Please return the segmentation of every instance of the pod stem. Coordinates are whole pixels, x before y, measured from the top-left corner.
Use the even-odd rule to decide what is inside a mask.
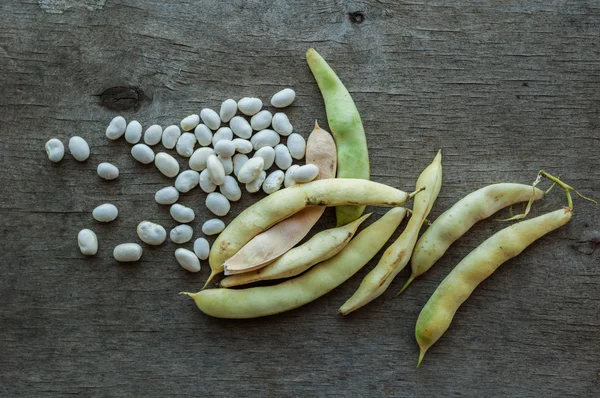
[[[412,274],[411,275],[399,292],[396,295],[396,297],[400,295],[411,283],[416,277],[416,275]]]
[[[425,354],[427,350],[422,348],[420,348],[420,350],[418,362],[416,368],[419,368],[420,364],[421,364]]]
[[[204,290],[212,280],[218,273],[213,270],[210,275],[208,279],[203,287]]]
[[[409,194],[408,195],[406,202],[407,200],[407,202],[412,199],[419,193],[426,190],[426,186],[422,187]]]
[[[548,192],[556,185],[560,186],[565,192],[567,196],[568,203],[568,207],[573,210],[573,203],[572,198],[570,192],[572,191],[576,194],[583,199],[593,203],[597,205],[599,203],[592,199],[585,196],[569,185],[563,182],[560,177],[556,177],[550,174],[543,170],[538,173],[538,179],[536,179],[536,183],[540,181],[538,181],[542,176],[553,182],[553,185],[549,188],[547,192]]]

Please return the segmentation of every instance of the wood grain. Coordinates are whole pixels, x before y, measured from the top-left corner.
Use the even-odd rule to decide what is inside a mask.
[[[314,45],[337,71],[356,101],[367,132],[373,179],[407,190],[441,147],[444,153],[444,185],[431,215],[433,219],[465,194],[484,185],[504,181],[529,183],[541,168],[557,174],[591,197],[600,198],[598,153],[600,149],[600,6],[593,0],[509,2],[497,1],[236,1],[0,1],[0,6],[0,167],[0,223],[2,242],[0,289],[0,396],[267,396],[378,396],[595,397],[600,395],[600,209],[577,199],[573,222],[538,242],[483,283],[461,308],[447,334],[429,351],[421,369],[415,370],[418,351],[413,334],[418,313],[439,282],[462,257],[503,225],[491,220],[479,224],[452,247],[439,263],[398,298],[393,298],[409,273],[406,269],[380,299],[345,319],[335,314],[377,259],[342,287],[306,307],[278,316],[250,321],[225,321],[205,317],[178,291],[199,289],[209,272],[207,263],[199,274],[191,275],[176,265],[171,242],[157,248],[145,247],[142,263],[119,266],[110,255],[115,244],[136,240],[135,225],[146,218],[173,228],[168,209],[153,202],[154,191],[172,182],[150,166],[135,164],[124,141],[110,142],[103,136],[107,123],[118,113],[145,126],[155,123],[165,126],[231,97],[257,96],[265,100],[283,87],[294,87],[298,99],[287,112],[296,129],[306,136],[317,118],[326,129],[324,106],[303,56],[307,48]],[[66,142],[71,135],[82,135],[93,148],[89,161],[80,164],[67,155],[60,164],[49,164],[42,147],[49,137],[57,137]],[[91,226],[101,239],[98,256],[84,259],[76,247],[76,232]],[[91,208],[108,201],[117,205],[121,213],[115,223],[100,225],[91,219]],[[197,190],[183,196],[182,203],[196,208],[198,235],[200,222],[210,217],[203,205],[204,195]],[[95,166],[109,160],[121,169],[120,179],[108,183],[96,177]],[[564,205],[564,197],[558,190],[534,208],[537,214]],[[257,198],[245,193],[225,222]],[[329,209],[318,228],[334,225],[333,213]]]

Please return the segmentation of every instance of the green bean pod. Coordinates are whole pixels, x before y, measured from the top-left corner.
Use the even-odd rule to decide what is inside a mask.
[[[550,232],[566,224],[572,218],[572,209],[566,207],[528,220],[519,222],[501,230],[485,241],[462,260],[439,285],[419,315],[415,329],[415,336],[420,349],[420,353],[417,368],[420,364],[426,352],[444,333],[448,328],[457,310],[466,300],[478,285],[487,278],[506,261],[516,256],[538,239]]]
[[[237,319],[253,318],[271,315],[294,309],[306,304],[322,296],[340,285],[361,269],[382,248],[406,215],[406,210],[400,206],[390,210],[382,217],[361,232],[341,251],[335,256],[316,265],[302,275],[273,286],[257,287],[242,289],[232,289],[220,288],[203,290],[197,293],[183,293],[194,299],[197,306],[202,312],[213,317]]]
[[[324,99],[329,127],[335,139],[337,148],[337,178],[345,178],[370,179],[370,173],[368,152],[366,138],[361,119],[355,104],[348,91],[333,70],[314,48],[309,48],[306,54],[307,62],[316,80]],[[358,219],[364,211],[365,206],[340,206],[336,208],[337,225],[341,226]]]

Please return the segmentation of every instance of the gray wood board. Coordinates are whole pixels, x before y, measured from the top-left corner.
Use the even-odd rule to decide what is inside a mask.
[[[0,284],[0,395],[5,396],[303,396],[560,396],[591,397],[600,395],[600,244],[600,209],[575,198],[575,216],[568,225],[545,237],[482,283],[458,312],[447,334],[429,351],[421,368],[415,369],[418,351],[414,338],[415,318],[439,282],[462,257],[505,224],[489,220],[478,224],[399,298],[393,297],[409,274],[405,269],[381,298],[345,319],[336,310],[352,294],[378,257],[338,289],[299,310],[259,320],[231,321],[208,318],[178,291],[198,291],[210,272],[207,263],[199,274],[189,274],[176,265],[171,242],[156,248],[144,247],[143,262],[121,266],[111,258],[112,249],[117,243],[136,240],[135,225],[146,218],[173,228],[168,209],[153,202],[154,191],[171,183],[151,166],[141,166],[132,159],[125,141],[109,142],[104,135],[105,126],[117,113],[144,124],[173,124],[204,107],[218,107],[223,99],[257,96],[265,100],[283,87],[293,87],[299,95],[287,112],[296,129],[307,137],[316,118],[326,127],[322,98],[303,57],[306,49],[314,45],[336,70],[355,99],[366,128],[374,180],[408,190],[439,147],[444,151],[443,187],[430,218],[435,218],[465,194],[492,182],[532,182],[540,168],[559,175],[586,194],[600,199],[598,152],[600,148],[600,4],[596,1],[321,1],[152,1],[58,0],[18,1],[0,1],[0,118],[1,166],[0,221],[3,241]],[[50,164],[42,148],[54,136],[66,142],[71,135],[81,135],[92,145],[91,159],[80,164],[67,155],[60,164]],[[101,241],[98,256],[83,259],[75,243],[78,230],[92,227]],[[104,201],[119,206],[117,221],[102,226],[91,219],[91,209]],[[181,199],[197,211],[196,231],[210,215],[203,205],[204,195],[198,189]],[[117,163],[122,175],[114,182],[100,181],[94,170],[100,161]],[[558,189],[534,207],[536,215],[567,203]],[[225,221],[259,198],[245,193]],[[318,228],[332,227],[335,218],[329,209]]]

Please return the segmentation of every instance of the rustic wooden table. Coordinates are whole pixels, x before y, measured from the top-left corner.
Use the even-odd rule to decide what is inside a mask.
[[[283,315],[248,321],[225,321],[204,316],[178,291],[199,289],[209,273],[207,264],[198,275],[185,272],[174,262],[174,244],[144,248],[143,262],[122,266],[111,259],[112,248],[120,242],[136,240],[135,225],[145,218],[173,227],[168,209],[153,202],[154,192],[171,182],[152,167],[135,163],[124,140],[109,142],[104,135],[106,124],[116,115],[165,126],[231,97],[254,96],[266,99],[283,87],[292,86],[299,96],[288,112],[297,130],[306,136],[316,118],[326,127],[322,99],[303,57],[307,47],[315,46],[338,72],[357,102],[367,133],[374,180],[409,190],[439,147],[444,151],[443,189],[430,217],[434,218],[467,193],[491,182],[532,182],[540,168],[560,175],[589,196],[600,198],[598,153],[600,149],[600,9],[598,1],[429,1],[211,1],[1,0],[0,5],[0,141],[2,145],[0,211],[3,244],[0,283],[0,395],[5,396],[295,396],[375,396],[600,397],[600,209],[576,198],[575,215],[569,225],[540,240],[485,281],[459,311],[447,334],[430,350],[421,369],[415,369],[418,350],[413,336],[417,315],[439,282],[462,257],[503,225],[492,220],[480,223],[452,247],[444,258],[399,298],[393,297],[409,273],[401,273],[383,297],[345,319],[337,315],[337,308],[355,289],[377,258],[351,280],[318,301]],[[89,161],[79,164],[68,154],[60,164],[50,164],[42,147],[53,136],[66,142],[71,135],[82,135],[93,147]],[[101,241],[98,256],[84,259],[75,244],[78,230],[93,227]],[[114,202],[121,210],[117,221],[103,226],[91,220],[91,209],[102,202]],[[114,182],[103,182],[94,174],[97,163],[108,160],[120,166],[121,176]],[[197,190],[181,200],[197,210],[196,228],[210,216],[203,205],[204,194]],[[537,214],[563,206],[565,197],[558,189],[534,208]],[[246,193],[226,221],[257,199]],[[329,210],[318,227],[332,226],[333,216]]]

